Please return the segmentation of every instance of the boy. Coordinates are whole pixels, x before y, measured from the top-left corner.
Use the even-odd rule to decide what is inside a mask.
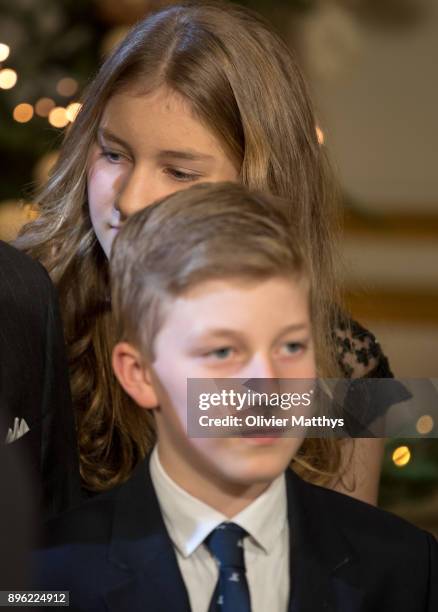
[[[69,590],[74,609],[167,612],[300,612],[433,611],[436,598],[436,544],[430,536],[390,515],[352,499],[302,481],[288,467],[299,448],[300,440],[292,437],[190,438],[187,434],[187,379],[240,378],[310,379],[330,371],[327,328],[323,306],[313,286],[306,257],[297,246],[299,234],[276,199],[250,194],[237,184],[200,185],[178,193],[132,216],[116,239],[111,261],[112,299],[118,341],[113,352],[113,368],[122,386],[141,408],[154,414],[158,445],[126,483],[50,523],[46,547],[37,558],[42,574],[39,588]]]

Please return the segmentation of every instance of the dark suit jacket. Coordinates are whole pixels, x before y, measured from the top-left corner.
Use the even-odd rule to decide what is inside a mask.
[[[288,469],[286,477],[291,554],[291,594],[289,612],[436,612],[438,605],[437,543],[431,536],[390,514],[348,497],[305,482]],[[165,527],[150,476],[147,460],[139,464],[128,482],[49,522],[46,543],[35,555],[35,565],[38,576],[35,589],[70,590],[70,609],[103,612],[189,612],[189,601],[171,541]]]
[[[2,421],[5,425],[0,432],[2,442],[9,428],[13,428],[14,418],[24,419],[30,429],[23,437],[6,446],[8,453],[15,454],[22,453],[28,464],[46,516],[51,516],[79,502],[80,496],[80,485],[76,439],[63,335],[56,293],[47,273],[42,266],[11,246],[0,241],[0,401]]]
[[[24,467],[8,452],[6,446],[0,443],[0,489],[1,493],[0,516],[0,590],[24,590],[29,587],[29,557],[35,534],[34,524],[35,510],[31,484],[28,480],[28,475]]]

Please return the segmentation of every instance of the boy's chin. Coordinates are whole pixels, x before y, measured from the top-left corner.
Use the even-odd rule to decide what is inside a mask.
[[[248,455],[239,457],[238,459],[221,462],[221,469],[227,473],[227,476],[237,484],[244,485],[250,485],[258,483],[269,483],[273,481],[289,467],[300,445],[300,441],[296,440],[296,448],[284,448],[280,451],[267,441],[262,439],[253,438],[244,441],[251,449]]]

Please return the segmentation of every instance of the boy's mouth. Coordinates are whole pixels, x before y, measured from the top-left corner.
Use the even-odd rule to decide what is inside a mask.
[[[280,435],[273,435],[267,436],[269,435],[256,436],[252,435],[250,436],[243,436],[246,444],[250,444],[263,446],[267,446],[276,444],[283,437]]]
[[[286,428],[248,428],[240,431],[240,436],[247,438],[257,438],[268,437],[272,438],[277,437],[282,437],[282,435],[286,430]]]

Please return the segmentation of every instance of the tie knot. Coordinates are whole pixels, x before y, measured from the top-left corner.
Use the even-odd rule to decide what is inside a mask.
[[[243,539],[248,535],[244,529],[233,523],[222,523],[208,535],[205,540],[205,544],[216,559],[221,569],[228,567],[245,569],[244,558]]]

